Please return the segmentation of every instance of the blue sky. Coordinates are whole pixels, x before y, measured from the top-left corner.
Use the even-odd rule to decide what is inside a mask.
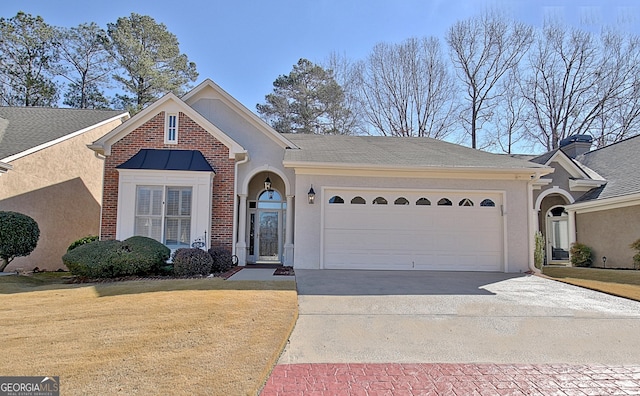
[[[633,0],[552,1],[520,0],[437,0],[208,0],[154,1],[126,0],[92,1],[81,0],[0,0],[0,17],[11,18],[20,10],[43,17],[46,22],[53,25],[69,27],[92,21],[106,29],[106,24],[134,12],[151,16],[158,22],[164,23],[179,39],[182,51],[195,63],[200,74],[197,83],[209,77],[251,110],[272,90],[272,84],[278,75],[288,73],[299,58],[303,57],[315,62],[323,62],[333,50],[354,60],[364,58],[377,42],[399,42],[410,37],[434,36],[443,38],[448,28],[457,21],[477,14],[486,9],[498,9],[516,19],[540,27],[545,17],[563,21],[568,24],[596,30],[605,25],[613,25],[636,33],[640,32],[640,3]]]

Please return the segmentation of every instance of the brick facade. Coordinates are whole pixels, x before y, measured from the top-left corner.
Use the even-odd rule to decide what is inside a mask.
[[[111,148],[111,155],[106,158],[105,164],[101,232],[101,239],[115,239],[116,233],[118,190],[118,173],[116,167],[129,159],[142,149],[171,149],[200,150],[216,173],[213,180],[212,208],[211,215],[210,246],[232,249],[234,190],[234,160],[229,158],[229,149],[196,123],[183,113],[179,113],[178,126],[178,144],[164,144],[164,129],[165,113],[161,112],[114,144]]]

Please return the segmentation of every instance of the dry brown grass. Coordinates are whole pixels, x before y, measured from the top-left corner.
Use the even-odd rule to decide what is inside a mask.
[[[640,301],[640,271],[591,268],[567,267],[544,267],[543,274],[549,277],[557,279],[563,282],[595,290],[618,296]]]
[[[0,276],[0,326],[3,335],[0,368],[1,375],[60,375],[62,395],[110,394],[235,395],[256,394],[279,356],[297,318],[297,301],[294,282],[240,282],[217,279],[147,281],[134,281],[105,284],[69,285],[9,281]]]

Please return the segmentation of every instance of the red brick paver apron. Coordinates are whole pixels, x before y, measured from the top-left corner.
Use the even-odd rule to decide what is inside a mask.
[[[530,365],[516,364],[512,365],[496,364],[293,364],[276,366],[260,396],[365,395],[450,395],[454,396],[481,395],[619,395],[640,395],[640,365],[622,366],[548,364]]]

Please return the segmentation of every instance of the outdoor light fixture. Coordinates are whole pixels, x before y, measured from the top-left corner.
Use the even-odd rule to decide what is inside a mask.
[[[311,187],[308,193],[308,203],[310,204],[314,204],[315,198],[315,192],[312,186]]]
[[[272,184],[270,179],[268,175],[264,182],[264,187],[267,191],[271,190]]]
[[[603,267],[606,268],[606,262],[607,258],[608,257],[604,256],[602,258],[603,263]]]

